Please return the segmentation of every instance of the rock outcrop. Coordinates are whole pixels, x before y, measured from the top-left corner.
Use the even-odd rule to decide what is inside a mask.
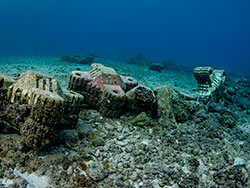
[[[197,87],[197,94],[198,100],[203,102],[206,103],[212,98],[218,100],[221,98],[222,98],[224,90],[225,90],[224,84],[225,80],[225,71],[223,70],[214,70],[210,67],[196,67],[194,70],[194,77],[196,78],[198,86]]]
[[[18,77],[10,77],[6,75],[0,75],[0,118],[8,123],[18,131],[20,132],[24,139],[24,145],[28,147],[43,148],[47,146],[53,139],[55,130],[59,128],[70,128],[75,127],[83,100],[83,96],[71,91],[63,92],[57,80],[52,77],[38,73],[29,71],[26,71]]]
[[[79,93],[84,96],[86,103],[95,108],[99,110],[99,111],[103,116],[112,117],[117,117],[124,112],[126,100],[126,91],[138,85],[137,81],[131,77],[127,77],[118,75],[114,69],[109,67],[104,66],[100,64],[92,64],[89,72],[75,71],[71,72],[69,78],[69,82],[68,89],[72,90]]]

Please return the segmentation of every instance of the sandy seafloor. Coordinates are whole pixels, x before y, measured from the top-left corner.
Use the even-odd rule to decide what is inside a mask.
[[[69,73],[79,67],[83,71],[89,71],[90,65],[77,64],[64,62],[60,61],[60,57],[31,57],[29,58],[4,58],[0,59],[0,66],[2,74],[7,74],[12,76],[16,76],[21,73],[27,70],[31,70],[52,76],[57,79],[60,83],[62,88],[65,89],[67,88],[67,84]],[[177,88],[184,91],[192,93],[192,90],[196,88],[196,82],[192,74],[193,73],[175,73],[174,71],[170,71],[166,73],[159,73],[154,71],[148,70],[148,67],[132,65],[123,62],[119,62],[108,60],[98,59],[98,63],[115,68],[118,74],[130,76],[136,78],[139,82],[139,84],[144,85],[153,89],[159,86],[164,85],[168,85],[173,88]]]
[[[31,151],[24,153],[15,150],[8,152],[5,157],[0,156],[1,165],[0,178],[3,187],[133,187],[173,188],[182,187],[250,187],[249,179],[250,171],[250,118],[243,111],[236,127],[229,129],[219,127],[216,121],[208,119],[203,122],[188,122],[180,124],[175,127],[141,127],[130,125],[129,119],[110,119],[101,117],[96,110],[87,109],[82,112],[76,129],[64,131],[65,144],[50,148],[45,152]],[[196,83],[192,73],[168,71],[159,72],[151,71],[147,67],[131,65],[125,63],[99,59],[98,62],[114,68],[121,75],[131,76],[138,80],[139,84],[154,89],[159,86],[168,85],[173,88],[192,95],[195,95]],[[31,70],[52,76],[58,80],[63,90],[67,89],[68,76],[70,72],[79,69],[83,71],[89,71],[91,65],[85,65],[61,62],[59,57],[29,57],[24,58],[0,58],[0,73],[15,76],[27,70]],[[18,142],[18,135],[0,134],[0,144],[9,144],[11,149],[12,144]],[[18,152],[18,157],[14,155]],[[23,164],[18,164],[21,160]]]

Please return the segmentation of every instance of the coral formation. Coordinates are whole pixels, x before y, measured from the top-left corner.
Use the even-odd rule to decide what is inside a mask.
[[[1,80],[0,97],[1,108],[0,114],[1,114],[0,118],[11,124],[11,126],[20,132],[24,139],[24,146],[42,148],[48,145],[52,140],[55,129],[65,127],[70,128],[75,126],[77,122],[81,105],[83,101],[83,97],[77,93],[71,92],[63,92],[57,80],[52,77],[38,73],[29,71],[26,71],[19,76],[14,78],[4,75],[0,75]]]
[[[0,130],[12,134],[0,134],[0,187],[87,187],[91,188],[118,187],[158,187],[250,187],[249,154],[250,142],[249,125],[250,119],[247,113],[249,103],[245,103],[243,99],[247,102],[249,95],[249,81],[243,78],[231,80],[225,84],[224,101],[209,100],[207,104],[198,101],[191,95],[196,82],[192,75],[169,72],[169,76],[165,80],[160,78],[166,74],[159,74],[148,70],[147,66],[138,68],[141,72],[134,70],[135,65],[131,68],[130,72],[126,71],[130,65],[126,65],[123,71],[134,76],[138,76],[140,83],[149,87],[141,86],[136,87],[135,80],[128,83],[120,76],[127,87],[122,89],[125,94],[125,112],[129,111],[132,113],[124,113],[120,118],[112,119],[101,116],[99,112],[90,108],[82,108],[78,122],[74,129],[58,130],[54,127],[72,127],[73,123],[66,123],[75,120],[74,115],[81,105],[74,99],[83,97],[78,92],[81,88],[81,76],[74,75],[74,85],[78,93],[70,91],[63,91],[63,95],[54,95],[55,105],[62,97],[64,109],[60,118],[62,122],[55,124],[42,124],[45,120],[42,116],[37,115],[37,111],[43,113],[47,106],[34,109],[34,116],[31,115],[31,105],[28,104],[30,94],[21,98],[24,87],[17,84],[19,77],[0,76]],[[23,145],[23,134],[31,147],[43,147],[55,140],[58,144],[50,147],[43,151],[35,149],[27,150]],[[41,98],[34,103],[36,104],[52,103],[46,97],[51,90],[42,92],[35,87],[33,92],[38,93]],[[67,71],[72,70],[75,65],[65,64],[62,82],[66,81]],[[135,110],[129,109],[128,92],[132,97]],[[156,111],[156,116],[151,117],[147,110],[152,108]],[[63,63],[55,59],[59,65],[57,70],[61,71]],[[92,95],[98,99],[89,99],[96,102],[103,94],[101,90],[100,96]],[[32,182],[29,178],[35,175],[37,179]],[[7,95],[9,88],[13,88],[14,98],[10,91]],[[179,87],[172,87],[175,81]],[[56,78],[58,72],[52,72]],[[86,87],[92,82],[91,77]],[[171,86],[160,86],[168,83]],[[146,105],[140,106],[143,100]],[[74,72],[78,75],[84,72]],[[10,125],[13,130],[7,130]],[[18,130],[21,135],[15,134]],[[99,86],[105,85],[93,83]],[[135,97],[138,93],[138,101]],[[136,111],[137,105],[140,110]],[[131,88],[127,89],[129,83]],[[93,88],[92,92],[98,90]]]
[[[155,103],[155,97],[153,92],[151,89],[144,86],[139,85],[128,92],[126,93],[127,101],[127,105],[126,105],[128,110],[133,112],[134,113],[146,112],[150,115],[152,115],[154,111]]]
[[[173,123],[183,123],[192,118],[192,114],[196,111],[199,105],[199,104],[194,101],[190,100],[192,101],[185,100],[185,97],[189,97],[177,91],[175,91],[168,86],[161,86],[157,88],[154,90],[156,98],[157,104],[157,114],[160,123],[164,123],[168,122]]]
[[[124,76],[120,75],[121,79],[122,79],[126,86],[125,90],[124,88],[125,92],[127,92],[137,86],[138,84],[137,80],[133,78],[128,76]]]
[[[202,101],[206,103],[212,98],[216,99],[217,98],[221,98],[225,89],[224,87],[225,75],[225,71],[223,70],[214,70],[210,67],[196,67],[194,70],[194,77],[196,78],[198,86],[197,87],[197,92],[198,100]]]
[[[100,64],[92,64],[89,72],[74,71],[70,74],[69,78],[69,82],[68,89],[72,90],[79,93],[83,95],[86,103],[98,109],[103,116],[116,117],[123,113],[126,101],[126,97],[125,92],[129,89],[133,88],[138,84],[136,80],[130,77],[119,76],[113,68],[107,67]]]

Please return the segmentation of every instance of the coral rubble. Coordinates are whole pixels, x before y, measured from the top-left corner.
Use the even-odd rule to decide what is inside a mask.
[[[61,91],[57,81],[51,77],[36,73],[26,72],[17,77],[0,75],[0,128],[1,132],[0,137],[0,187],[84,187],[94,188],[117,187],[136,187],[140,188],[153,187],[157,188],[176,187],[250,187],[250,162],[249,157],[250,141],[249,126],[250,118],[247,112],[250,104],[245,102],[249,99],[249,79],[237,79],[226,83],[222,94],[210,87],[211,95],[204,99],[198,95],[199,101],[195,95],[185,93],[164,84],[169,84],[164,80],[159,85],[147,84],[137,86],[137,81],[131,77],[119,76],[114,69],[98,64],[93,64],[89,72],[75,71],[70,74],[68,86],[70,91]],[[97,109],[81,108],[82,95],[86,98],[85,102]],[[60,144],[53,145],[45,150],[39,150],[35,148],[47,146],[53,140]],[[30,147],[36,149],[24,150],[23,145],[24,140]],[[213,86],[213,76],[209,75],[208,85]],[[200,82],[207,84],[207,75],[197,80],[206,79]],[[106,117],[116,117],[121,114],[120,118],[111,119]],[[154,81],[155,77],[149,78],[147,74],[145,77]],[[192,79],[191,75],[186,75],[188,79]],[[189,85],[191,92],[194,85]],[[61,127],[66,128],[75,128],[73,129],[60,129]],[[140,68],[154,74],[154,72]],[[17,130],[21,134],[14,134]],[[210,93],[205,89],[205,94]]]
[[[244,78],[238,78],[236,79],[230,80],[225,83],[226,84],[225,101],[225,105],[235,108],[235,107],[250,114],[250,79]]]

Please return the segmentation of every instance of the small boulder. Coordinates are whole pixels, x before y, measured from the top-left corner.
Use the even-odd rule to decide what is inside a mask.
[[[149,70],[160,72],[164,69],[163,65],[160,63],[154,63],[150,65]]]
[[[164,122],[167,120],[173,123],[176,123],[172,107],[172,100],[174,93],[174,91],[168,86],[162,86],[157,88],[156,88],[154,92],[156,97],[157,105],[157,113],[159,120],[159,122]]]
[[[144,86],[141,85],[134,88],[126,93],[127,101],[127,106],[128,110],[132,112],[137,114],[143,112],[145,112],[151,115],[153,114],[155,102],[155,96],[152,90]]]
[[[197,105],[193,101],[189,101],[185,100],[185,95],[182,94],[176,91],[175,91],[168,86],[161,86],[157,88],[156,88],[154,92],[156,97],[157,109],[157,113],[159,120],[159,122],[165,122],[166,120],[171,122],[174,123],[182,123],[190,119],[192,115],[196,109],[195,106]]]

